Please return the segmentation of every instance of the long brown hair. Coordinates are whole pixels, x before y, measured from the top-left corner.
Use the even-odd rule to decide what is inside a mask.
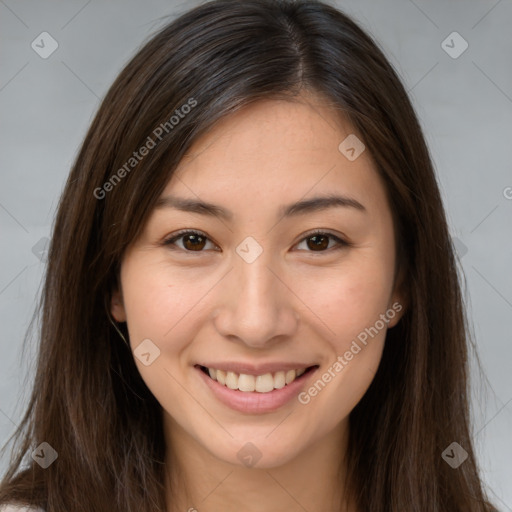
[[[385,183],[397,229],[400,263],[407,289],[407,311],[399,324],[388,332],[382,362],[369,389],[351,414],[348,459],[350,489],[360,509],[375,512],[481,512],[489,510],[479,477],[470,432],[468,389],[468,337],[454,254],[433,167],[418,120],[400,80],[378,45],[347,16],[320,1],[218,0],[193,9],[161,29],[124,68],[105,97],[81,147],[62,195],[54,226],[41,305],[41,329],[35,381],[29,404],[15,436],[16,449],[0,487],[0,502],[18,502],[41,506],[48,511],[99,512],[166,511],[164,479],[164,442],[161,407],[144,383],[129,351],[110,322],[105,308],[117,280],[122,253],[140,232],[155,203],[188,147],[219,120],[249,103],[267,98],[294,98],[304,90],[324,97],[358,129]],[[44,470],[29,455],[43,441],[58,451],[58,459]],[[454,470],[440,454],[455,440],[468,454],[467,460]],[[142,157],[138,149],[149,145],[154,144]]]

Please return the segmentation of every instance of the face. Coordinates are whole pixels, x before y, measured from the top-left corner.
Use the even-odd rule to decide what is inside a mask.
[[[138,371],[163,408],[167,432],[175,442],[186,439],[214,458],[241,466],[248,455],[260,457],[258,467],[273,467],[293,460],[313,445],[346,428],[348,415],[365,393],[379,366],[387,328],[393,327],[400,318],[401,299],[395,284],[395,243],[392,217],[384,186],[366,149],[354,160],[353,144],[339,145],[355,131],[314,98],[298,102],[266,100],[247,107],[220,122],[193,145],[167,185],[139,238],[127,249],[121,265],[121,287],[113,297],[112,312],[117,321],[126,321]]]

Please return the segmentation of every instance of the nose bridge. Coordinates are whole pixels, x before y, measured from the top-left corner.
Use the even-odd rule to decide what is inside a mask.
[[[261,257],[257,260],[249,264],[243,261],[238,263],[235,273],[239,279],[240,287],[240,293],[238,302],[239,306],[239,311],[244,311],[246,315],[253,316],[260,314],[264,314],[274,316],[276,312],[276,300],[280,293],[278,289],[279,285],[275,274],[269,270],[268,258]]]
[[[216,327],[223,336],[234,336],[248,345],[255,346],[265,346],[278,336],[291,335],[296,327],[297,318],[290,292],[284,284],[276,275],[276,271],[271,269],[272,259],[270,254],[263,251],[254,261],[250,262],[237,255],[234,259],[234,269],[229,275],[230,282],[228,286],[223,286],[221,305],[216,314]]]

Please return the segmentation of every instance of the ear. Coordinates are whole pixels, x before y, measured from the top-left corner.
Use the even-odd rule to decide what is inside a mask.
[[[402,266],[399,270],[396,277],[393,292],[390,298],[390,301],[388,305],[389,316],[388,328],[391,328],[398,324],[407,309],[409,301],[408,298],[408,292],[405,286],[405,272]],[[394,312],[394,316],[391,316],[392,312]]]
[[[111,297],[110,306],[110,310],[113,317],[117,322],[126,322],[126,314],[125,310],[121,291],[119,289],[115,289]]]

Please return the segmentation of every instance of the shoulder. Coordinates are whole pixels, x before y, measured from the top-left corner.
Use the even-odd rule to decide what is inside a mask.
[[[20,505],[16,504],[3,504],[5,505],[0,505],[0,512],[44,512],[44,510],[40,508]]]

